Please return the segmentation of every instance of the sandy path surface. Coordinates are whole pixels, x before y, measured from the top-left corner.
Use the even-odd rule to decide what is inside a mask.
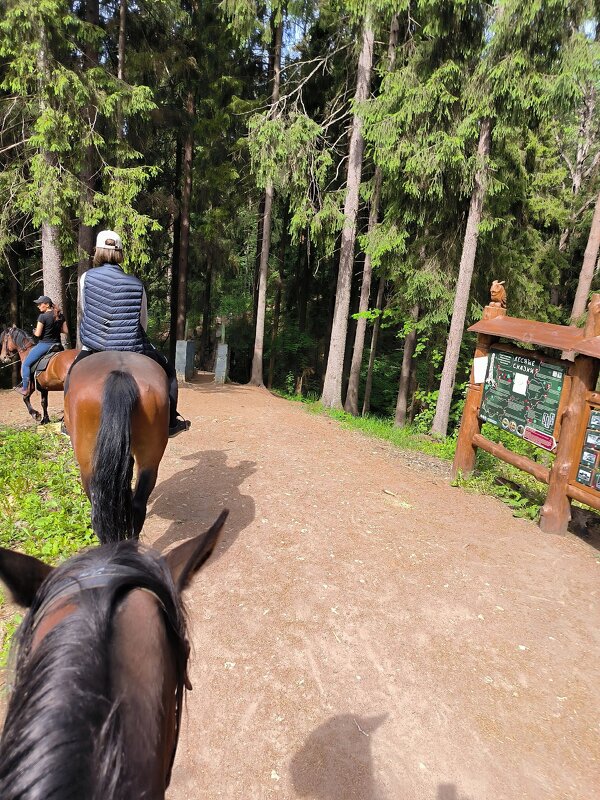
[[[337,423],[255,388],[204,384],[182,387],[180,408],[193,422],[192,430],[169,442],[144,531],[144,538],[161,550],[209,526],[224,506],[232,511],[219,549],[187,594],[193,652],[190,692],[169,800],[265,800],[269,799],[360,800],[591,800],[600,785],[599,552],[576,536],[556,537],[542,534],[535,525],[517,519],[498,501],[449,487],[446,465],[394,451],[387,444],[341,430]],[[1,392],[0,421],[15,424],[24,420],[17,395]]]

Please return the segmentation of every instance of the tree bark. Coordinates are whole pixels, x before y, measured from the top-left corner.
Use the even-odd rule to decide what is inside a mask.
[[[360,317],[357,321],[349,380],[344,407],[345,411],[355,416],[359,415],[358,400],[361,368],[362,364],[367,321],[365,317]],[[383,174],[381,169],[378,165],[375,170],[373,181],[373,192],[371,200],[368,224],[368,233],[372,232],[376,226],[378,221],[381,190],[383,181]],[[371,286],[372,272],[371,254],[366,254],[363,270],[361,290],[359,305],[359,314],[363,314],[368,310]],[[398,15],[394,15],[391,21],[388,46],[388,71],[392,71],[395,60],[395,55],[399,32],[399,26]]]
[[[19,317],[18,296],[19,282],[17,278],[18,266],[16,255],[9,245],[6,253],[9,269],[9,314],[8,323],[19,326],[20,321]],[[20,372],[19,365],[15,360],[11,371],[12,375],[12,386],[18,385]]]
[[[258,211],[255,261],[254,266],[253,293],[253,313],[252,320],[253,328],[256,329],[256,325],[258,304],[261,260],[264,221],[265,203],[265,193],[260,196]]]
[[[120,81],[124,80],[125,70],[124,72],[125,61],[126,31],[127,0],[120,0],[119,7],[119,26],[118,49],[118,67],[117,76]]]
[[[177,311],[177,321],[176,332],[177,340],[184,340],[186,333],[187,295],[187,286],[189,255],[190,225],[190,219],[192,184],[192,172],[194,141],[194,127],[195,99],[193,94],[190,90],[187,97],[186,106],[189,128],[186,134],[183,149],[183,184],[181,206],[181,223],[178,270]]]
[[[62,258],[58,226],[44,222],[41,227],[42,243],[43,293],[51,298],[55,304],[58,304],[66,317],[65,302],[64,279],[62,264]],[[69,339],[64,335],[60,335],[64,346],[69,346]]]
[[[481,124],[477,155],[478,162],[470,204],[460,264],[452,317],[442,373],[438,399],[431,432],[442,437],[446,435],[460,349],[467,309],[474,266],[479,232],[479,225],[481,220],[487,180],[487,159],[490,151],[491,137],[491,119],[485,118]]]
[[[573,164],[563,150],[562,156],[567,164],[571,179],[571,187],[574,201],[579,195],[583,181],[591,177],[596,168],[595,160],[586,169],[586,162],[592,145],[594,141],[594,130],[596,99],[596,88],[592,83],[586,90],[579,116],[579,125],[577,147]],[[560,253],[566,252],[569,242],[578,219],[587,207],[587,203],[577,210],[574,208],[568,223],[561,233],[558,249]],[[551,288],[551,304],[559,305],[562,286],[560,282]]]
[[[206,269],[204,297],[202,324],[202,329],[200,345],[200,365],[201,369],[209,369],[208,356],[210,345],[211,311],[212,285],[212,262],[209,258]]]
[[[60,243],[59,226],[49,221],[44,221],[41,226],[43,293],[48,296],[59,305],[66,317],[64,281]],[[49,83],[48,46],[47,32],[42,24],[40,28],[40,45],[38,53],[38,68],[43,81]],[[43,149],[41,154],[48,167],[53,168],[56,164],[55,154]],[[43,94],[40,94],[40,111],[44,112],[47,107]],[[60,335],[64,345],[69,346],[68,336]],[[54,203],[53,196],[50,202],[51,207]],[[55,211],[51,209],[51,215]]]
[[[275,361],[275,346],[278,333],[283,283],[280,277],[277,281],[273,317],[273,321],[271,337],[271,350],[269,362],[268,379],[267,386],[270,390],[273,384],[273,380]]]
[[[372,383],[374,362],[376,354],[378,338],[381,321],[381,314],[378,314],[374,322],[371,340],[370,351],[362,410],[362,416],[366,416],[370,410],[370,400],[372,388]],[[377,311],[382,311],[383,297],[385,286],[385,278],[381,275],[379,283],[376,303],[375,307]]]
[[[300,240],[298,254],[297,279],[297,306],[298,327],[300,332],[305,332],[307,320],[307,309],[309,288],[311,271],[310,266],[310,232],[307,227],[305,234]]]
[[[182,145],[181,138],[176,136],[176,151],[175,172],[173,190],[173,197],[175,210],[173,224],[173,237],[172,241],[170,289],[169,354],[170,364],[175,365],[177,334],[178,290],[178,283],[181,231],[181,187],[182,165]]]
[[[596,267],[600,245],[600,193],[596,200],[589,236],[584,255],[582,267],[580,272],[576,294],[571,313],[570,322],[574,323],[585,311],[590,290]]]
[[[356,113],[353,118],[349,150],[347,177],[347,188],[344,209],[344,226],[342,231],[339,267],[333,323],[326,371],[321,401],[325,407],[342,409],[342,388],[344,357],[348,320],[357,218],[364,146],[364,140],[362,134],[362,119]],[[374,35],[370,20],[366,17],[363,24],[362,44],[359,58],[355,99],[356,104],[366,100],[369,94],[373,57]]]
[[[261,252],[259,274],[255,340],[251,376],[249,384],[259,386],[263,386],[263,366],[264,332],[266,309],[266,296],[268,272],[268,263],[270,247],[272,220],[272,210],[274,195],[273,183],[269,179],[265,191],[265,197],[262,232]],[[273,45],[273,88],[271,98],[271,112],[279,99],[281,74],[281,57],[283,30],[283,16],[275,27]]]
[[[413,357],[416,345],[417,337],[417,331],[415,325],[406,336],[403,354],[403,358],[399,386],[395,416],[395,426],[402,427],[406,424],[407,416],[410,377]],[[418,320],[420,307],[418,303],[412,307],[410,314],[411,318],[415,324]]]
[[[95,157],[95,148],[93,144],[89,144],[86,149],[80,175],[82,189],[81,200],[83,208],[90,207],[93,203],[96,180]],[[77,291],[79,286],[79,278],[91,267],[91,259],[94,247],[94,229],[80,220],[78,234],[78,267],[77,274],[78,278]],[[87,42],[84,49],[84,70],[97,66],[99,61],[99,51],[96,44]],[[85,21],[93,25],[99,26],[99,0],[87,0],[85,7]],[[91,131],[94,123],[95,108],[89,105],[85,111]],[[77,302],[77,318],[76,322],[77,334],[77,346],[79,346],[80,304]]]

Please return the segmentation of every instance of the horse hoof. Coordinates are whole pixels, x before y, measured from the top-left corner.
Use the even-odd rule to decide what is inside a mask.
[[[33,417],[36,422],[40,422],[42,419],[42,415],[36,412],[33,416]]]

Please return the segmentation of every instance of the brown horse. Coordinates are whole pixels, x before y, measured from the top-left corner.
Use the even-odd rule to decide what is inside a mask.
[[[22,398],[31,417],[42,424],[46,424],[50,422],[48,414],[48,391],[63,391],[65,379],[69,369],[80,350],[71,349],[55,353],[51,358],[45,370],[34,377],[32,372],[28,394]],[[33,338],[14,325],[0,333],[0,362],[7,363],[17,353],[22,363],[35,343]],[[30,401],[31,395],[35,392],[36,382],[40,392],[43,415],[33,408]]]
[[[139,535],[145,520],[148,499],[156,483],[159,465],[168,440],[169,402],[167,377],[162,367],[150,358],[136,353],[111,351],[92,354],[75,364],[69,375],[65,395],[65,422],[79,466],[83,487],[92,504],[92,528],[102,543]],[[134,460],[136,465],[136,482],[133,494],[131,488]]]
[[[11,591],[16,602],[29,609],[17,635],[17,655],[13,689],[0,742],[0,797],[4,800],[32,800],[36,798],[88,798],[92,800],[159,800],[165,797],[178,742],[185,688],[192,689],[186,676],[189,648],[181,593],[213,551],[226,517],[225,510],[209,531],[173,548],[164,558],[140,548],[138,541],[123,541],[90,549],[54,569],[35,558],[0,548],[0,577]]]

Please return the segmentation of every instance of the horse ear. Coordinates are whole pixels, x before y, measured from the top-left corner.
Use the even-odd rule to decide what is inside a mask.
[[[224,510],[209,530],[190,539],[169,551],[164,557],[170,570],[175,583],[180,592],[188,586],[192,577],[202,566],[207,560],[213,551],[230,510]]]
[[[0,578],[10,591],[15,602],[24,607],[30,607],[41,584],[53,568],[38,559],[0,547]]]

